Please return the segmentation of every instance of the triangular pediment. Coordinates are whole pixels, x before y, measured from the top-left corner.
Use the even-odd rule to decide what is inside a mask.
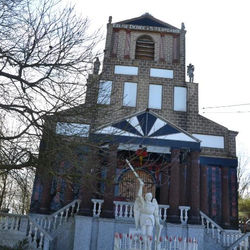
[[[138,17],[126,20],[119,22],[115,23],[118,24],[122,24],[135,25],[146,26],[157,27],[173,29],[179,29],[175,27],[158,19],[157,19],[148,13],[146,13]]]
[[[173,142],[179,142],[182,144],[190,143],[194,144],[199,145],[200,141],[187,132],[176,126],[172,123],[154,113],[150,111],[144,111],[125,118],[121,120],[103,126],[97,129],[95,132],[96,135],[103,135],[119,137],[123,142],[128,141],[136,143],[142,140],[144,144],[160,145],[165,146],[169,144],[169,143],[173,145]]]

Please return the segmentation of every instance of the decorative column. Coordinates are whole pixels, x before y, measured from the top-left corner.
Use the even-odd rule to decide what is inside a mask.
[[[190,220],[189,222],[193,224],[199,224],[200,222],[200,169],[199,162],[200,152],[196,151],[192,152],[191,153],[191,181],[190,186],[191,184],[190,200],[190,204],[191,208],[190,213]]]
[[[181,36],[177,35],[173,37],[173,62],[175,63],[179,62],[180,58],[180,37]]]
[[[47,174],[48,173],[42,173],[40,178],[42,186],[42,189],[41,200],[39,212],[41,213],[45,213],[45,214],[49,213],[50,208],[51,196],[52,178],[52,176]]]
[[[131,32],[130,30],[126,30],[126,38],[125,43],[124,58],[126,59],[130,59],[130,55],[131,39]]]
[[[180,192],[180,205],[185,206],[187,206],[187,163],[183,163],[181,164],[180,165],[180,181],[181,185]]]
[[[166,34],[162,33],[159,35],[161,36],[160,41],[159,56],[161,62],[165,62],[165,35]]]
[[[230,218],[229,201],[229,186],[228,167],[223,167],[221,168],[222,174],[222,210],[222,222],[224,226],[224,228],[229,228],[230,224]]]
[[[169,201],[168,197],[169,195],[168,196],[169,190],[169,175],[167,169],[164,169],[161,173],[161,178],[160,195],[160,199],[159,204],[169,205],[168,204],[168,199]],[[164,167],[167,168],[167,167],[168,166]]]
[[[104,199],[102,216],[108,218],[113,218],[114,216],[113,206],[114,196],[114,184],[117,165],[117,151],[118,145],[110,145],[109,147],[108,164],[106,168],[107,172],[106,173],[105,187],[104,192]]]
[[[114,29],[113,38],[113,46],[111,55],[112,57],[116,57],[117,55],[118,48],[119,34],[119,29]]]
[[[95,173],[99,167],[99,163],[98,159],[99,159],[98,149],[94,148],[90,148],[92,149],[89,149],[88,156],[86,160],[86,164],[83,166],[82,175],[82,176],[79,199],[81,199],[81,203],[79,213],[83,215],[89,216],[92,215],[92,208],[93,204],[91,200],[92,199],[94,194],[97,190],[96,177]]]
[[[200,210],[203,212],[207,215],[209,215],[208,198],[208,193],[207,176],[207,166],[204,166],[204,165],[200,167],[200,191],[201,189],[200,198]]]
[[[66,183],[66,185],[64,193],[64,205],[66,205],[73,201],[74,198],[73,187],[72,183],[70,181],[66,181],[65,185]]]
[[[170,186],[169,199],[169,203],[170,207],[168,211],[168,221],[177,223],[180,221],[179,210],[180,189],[180,174],[179,170],[180,160],[180,149],[172,149],[171,152],[171,173]]]
[[[91,201],[92,197],[92,191],[90,187],[91,183],[89,181],[86,177],[86,171],[83,175],[81,182],[81,184],[79,198],[81,201],[80,207],[79,214],[87,216],[91,216],[92,214],[92,205],[93,205]]]

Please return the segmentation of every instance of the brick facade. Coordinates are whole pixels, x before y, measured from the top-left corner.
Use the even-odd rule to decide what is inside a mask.
[[[70,123],[81,123],[90,125],[90,134],[103,127],[107,127],[121,120],[126,121],[127,117],[131,117],[144,112],[153,112],[155,118],[170,124],[174,130],[194,141],[189,148],[181,140],[173,143],[168,141],[161,147],[170,148],[171,153],[169,163],[172,168],[172,175],[170,181],[164,174],[168,174],[166,170],[161,170],[162,177],[166,182],[159,184],[159,200],[164,204],[170,204],[170,214],[173,222],[177,221],[179,205],[190,205],[191,223],[199,223],[199,209],[204,208],[204,212],[214,217],[217,223],[228,227],[237,224],[236,204],[230,215],[228,201],[237,199],[236,191],[229,192],[226,186],[230,185],[235,188],[237,181],[235,176],[237,164],[235,140],[237,133],[226,128],[200,115],[198,103],[198,83],[186,82],[185,45],[185,30],[184,25],[179,29],[158,20],[147,14],[136,19],[127,20],[119,23],[111,23],[111,17],[107,26],[107,33],[102,73],[89,75],[85,103],[73,110],[66,110],[58,121]],[[154,44],[154,60],[135,59],[136,41],[143,35],[150,36]],[[160,109],[148,109],[149,101],[149,84],[162,85],[162,101]],[[124,86],[125,82],[137,83],[136,107],[123,106]],[[112,81],[112,89],[110,97],[110,104],[98,104],[99,81]],[[174,91],[175,87],[186,87],[186,111],[174,111]],[[193,149],[192,145],[202,143],[193,134],[204,136],[208,138],[224,139],[222,146],[203,146]],[[112,152],[112,159],[108,158],[107,162],[112,162],[113,170],[110,175],[116,175],[115,167],[118,167],[119,153],[119,142],[115,141],[115,145],[109,144],[109,148],[116,147],[116,151]],[[115,196],[113,186],[108,186],[110,194],[107,199],[104,192],[105,213],[112,217],[112,200]],[[138,67],[138,74],[115,74],[115,66]],[[160,69],[172,71],[174,77],[150,77],[150,69]],[[157,22],[158,26],[140,25],[133,24],[137,21],[146,19]],[[228,213],[221,220],[222,207],[227,208]],[[142,140],[151,139],[147,131],[144,135]],[[155,146],[153,139],[150,145]],[[223,192],[223,200],[221,200],[221,192]],[[213,198],[213,204],[208,200]],[[90,208],[82,207],[84,211]]]

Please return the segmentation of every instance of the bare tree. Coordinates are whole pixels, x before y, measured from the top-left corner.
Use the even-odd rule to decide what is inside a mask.
[[[63,110],[78,106],[84,102],[84,97],[86,78],[95,56],[93,51],[98,39],[98,34],[88,34],[88,24],[87,19],[75,16],[73,7],[62,7],[60,0],[0,0],[0,112],[2,121],[0,137],[0,169],[10,170],[36,166],[38,147],[46,117],[53,116]]]
[[[239,185],[238,189],[239,195],[241,198],[246,198],[250,193],[250,173],[247,167],[248,167],[249,163],[249,157],[245,156],[244,154],[240,154],[238,158],[238,162],[237,175]]]

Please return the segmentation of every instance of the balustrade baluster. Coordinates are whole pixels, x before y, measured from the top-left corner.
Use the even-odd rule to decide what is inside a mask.
[[[19,226],[21,218],[19,217],[17,217],[16,220],[15,228],[13,229],[18,230],[19,228]]]
[[[38,248],[42,249],[43,247],[44,234],[41,232],[40,233],[39,245]]]
[[[67,221],[68,217],[69,208],[67,208],[66,210],[65,219],[65,223]]]
[[[115,203],[115,218],[119,217],[118,216],[118,205],[119,204]]]
[[[221,242],[220,235],[221,237],[220,231],[221,231],[218,227],[217,230],[217,242],[220,243]]]
[[[30,227],[28,237],[31,238],[32,236],[32,229],[33,225],[30,221],[30,225],[29,223]]]
[[[12,218],[11,222],[12,220],[10,228],[12,230],[14,230],[15,226],[15,221],[16,217],[12,217]]]
[[[133,216],[133,211],[134,207],[132,203],[130,206],[130,209],[129,218],[132,218]]]
[[[167,217],[167,209],[169,208],[163,208],[163,220],[166,221]]]
[[[5,224],[4,229],[7,230],[8,229],[9,219],[6,215],[5,220]]]
[[[128,218],[128,205],[127,204],[125,205],[124,218]]]
[[[101,208],[103,201],[99,201],[98,206],[98,218],[100,216],[101,212]]]
[[[57,219],[58,215],[55,215],[54,218],[54,226],[53,224],[54,229],[56,229]]]
[[[185,209],[185,223],[187,223],[188,219],[188,210],[190,209]]]
[[[64,211],[60,212],[60,216],[59,225],[62,225],[63,215],[64,212],[62,212]]]
[[[119,218],[122,218],[123,212],[122,210],[123,208],[122,204],[119,204]]]
[[[207,232],[208,234],[210,230],[209,226],[210,228],[210,223],[207,219],[206,221],[207,227]]]
[[[205,225],[204,220],[205,219],[202,215],[201,217],[201,221],[203,226]]]
[[[214,231],[215,227],[214,224],[211,224],[212,228],[212,238],[216,237],[215,236],[215,229]]]
[[[96,214],[96,208],[97,202],[94,200],[91,201],[94,203],[93,210],[93,215],[95,218]]]
[[[35,225],[34,231],[35,231],[33,239],[33,242],[36,242],[37,240],[37,233],[38,229]]]
[[[49,219],[48,222],[47,230],[50,231],[51,229],[51,219]]]
[[[77,208],[76,213],[80,212],[79,211],[80,206],[80,202],[78,200],[77,202]]]

